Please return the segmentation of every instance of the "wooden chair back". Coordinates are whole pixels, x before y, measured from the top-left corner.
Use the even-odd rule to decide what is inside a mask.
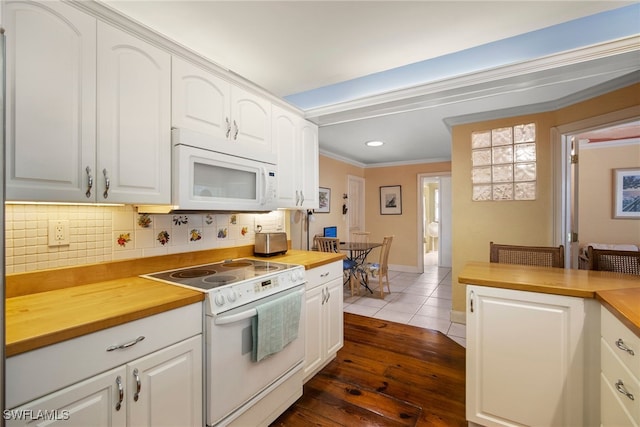
[[[316,240],[318,251],[323,252],[337,252],[339,247],[339,238],[317,237],[316,236]]]
[[[607,271],[630,274],[640,275],[640,251],[626,251],[618,250],[598,249],[588,246],[589,270]]]
[[[381,298],[384,298],[384,289],[385,281],[389,293],[391,293],[388,272],[388,260],[390,249],[394,236],[384,236],[379,255],[379,262],[375,264],[370,264],[369,269],[373,277],[377,276],[379,282],[379,286]]]
[[[564,246],[553,247],[539,246],[524,246],[495,244],[490,241],[490,262],[497,263],[553,267],[564,268]]]

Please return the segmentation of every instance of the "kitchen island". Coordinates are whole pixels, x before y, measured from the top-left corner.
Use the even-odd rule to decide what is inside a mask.
[[[637,424],[640,417],[640,407],[634,397],[640,394],[638,387],[640,343],[640,281],[638,276],[616,273],[478,262],[466,264],[458,278],[459,282],[466,285],[467,348],[466,369],[466,413],[471,424],[490,426],[519,425],[605,425]]]

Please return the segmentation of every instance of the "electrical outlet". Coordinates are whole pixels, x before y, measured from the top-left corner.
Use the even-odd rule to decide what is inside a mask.
[[[49,220],[49,224],[48,243],[49,246],[62,246],[70,244],[69,233],[69,220]]]

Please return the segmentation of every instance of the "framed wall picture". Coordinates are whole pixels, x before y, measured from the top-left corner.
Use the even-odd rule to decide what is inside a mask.
[[[330,213],[331,190],[328,188],[319,187],[319,208],[314,210],[315,213]]]
[[[640,168],[627,168],[623,169],[613,169],[613,218],[620,219],[640,219]]]
[[[380,186],[380,211],[381,215],[402,215],[402,202],[401,185],[396,185],[394,186]]]

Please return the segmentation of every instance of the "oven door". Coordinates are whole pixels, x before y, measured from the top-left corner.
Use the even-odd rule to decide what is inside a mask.
[[[275,165],[209,151],[185,145],[176,145],[173,149],[173,198],[172,203],[182,210],[254,211],[270,211],[277,208],[277,173]]]
[[[207,402],[207,417],[208,425],[214,425],[226,418],[228,422],[251,407],[250,401],[274,383],[302,368],[305,349],[304,303],[301,304],[301,314],[297,339],[289,343],[283,350],[257,362],[252,362],[252,334],[251,323],[257,305],[287,295],[292,292],[297,292],[304,296],[304,284],[245,305],[215,316],[207,316],[206,320]]]

